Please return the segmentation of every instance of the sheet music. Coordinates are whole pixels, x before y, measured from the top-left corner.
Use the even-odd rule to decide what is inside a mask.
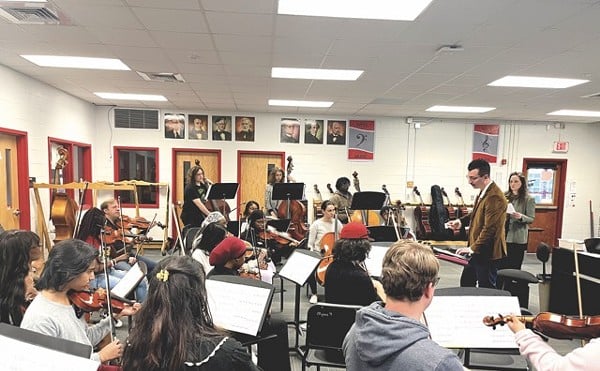
[[[270,303],[271,290],[264,288],[248,285],[231,283],[208,279],[206,282],[207,296],[209,308],[215,324],[228,330],[254,336],[258,334]]]
[[[508,203],[506,213],[508,214],[512,214],[512,213],[516,212],[516,211],[513,204],[512,203]]]
[[[14,339],[0,334],[0,359],[2,359],[2,369],[6,370],[19,371],[44,370],[47,371],[65,371],[69,370],[76,371],[96,371],[101,363],[89,359],[68,354]]]
[[[303,285],[319,263],[321,259],[316,256],[297,251],[294,251],[280,271],[279,275],[299,285]]]
[[[499,314],[520,314],[518,298],[510,296],[434,296],[431,305],[424,311],[432,339],[442,346],[448,348],[518,348],[511,330],[506,326],[497,326],[495,330],[483,324],[483,317],[488,316],[495,316]]]
[[[145,273],[141,269],[139,263],[135,263],[130,269],[120,280],[115,287],[111,289],[111,293],[121,298],[125,298],[139,283],[144,277]]]
[[[365,260],[365,264],[367,268],[369,275],[375,277],[380,277],[382,270],[382,264],[385,254],[389,248],[389,246],[384,246],[372,245],[368,256]]]

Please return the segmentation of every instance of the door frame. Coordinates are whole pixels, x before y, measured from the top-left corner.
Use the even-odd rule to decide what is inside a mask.
[[[14,136],[16,140],[17,150],[17,163],[18,169],[23,169],[23,171],[19,171],[18,178],[17,176],[19,208],[21,212],[19,216],[19,228],[25,230],[31,230],[31,216],[29,190],[30,186],[28,152],[28,133],[24,131],[4,128],[0,127],[0,133]]]
[[[53,176],[52,169],[53,164],[49,161],[52,157],[51,148],[52,150],[52,144],[58,144],[64,146],[72,157],[74,153],[73,148],[75,145],[83,150],[82,161],[83,177],[84,181],[92,182],[93,177],[92,174],[92,163],[91,144],[61,139],[54,137],[48,137],[48,165],[49,183],[51,184],[53,180],[52,177]],[[74,179],[73,161],[67,161],[64,171],[63,178],[68,178],[63,183],[75,182],[79,182],[79,179]],[[85,192],[83,196],[83,203],[93,207],[92,195],[91,192]],[[66,190],[67,194],[77,202],[79,203],[79,199],[75,199],[74,194],[74,190]]]
[[[567,165],[568,159],[548,158],[523,158],[523,162],[522,173],[527,174],[528,165],[531,163],[540,164],[545,164],[560,167],[560,174],[556,184],[558,184],[556,206],[557,204],[557,215],[555,228],[556,234],[556,240],[552,243],[557,246],[559,238],[562,238],[562,232],[564,208],[565,196]]]

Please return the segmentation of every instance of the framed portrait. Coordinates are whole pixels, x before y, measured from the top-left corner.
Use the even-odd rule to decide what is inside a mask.
[[[280,143],[299,143],[300,129],[300,124],[298,119],[292,118],[282,118],[281,121],[280,139]]]
[[[179,113],[180,114],[172,113],[164,113],[164,137],[170,139],[185,139],[185,131],[186,125],[185,118],[185,114]]]
[[[232,116],[212,116],[212,139],[215,141],[232,141]]]
[[[323,144],[324,120],[304,119],[304,132],[305,130],[304,139],[304,143],[309,144]]]
[[[327,120],[327,144],[334,145],[346,145],[346,120]]]
[[[255,136],[255,117],[245,116],[235,116],[235,140],[238,141],[254,142]]]
[[[188,114],[188,139],[197,140],[208,140],[208,115],[194,114]]]

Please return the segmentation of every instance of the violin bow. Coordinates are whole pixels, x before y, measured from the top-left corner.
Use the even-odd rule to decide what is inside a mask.
[[[83,204],[83,200],[86,192],[87,191],[89,186],[89,182],[85,181],[84,183],[85,185],[83,191],[80,193],[79,198],[79,211],[76,223],[73,234],[73,238],[78,235],[82,217]]]
[[[575,265],[576,281],[577,294],[578,304],[579,318],[583,320],[583,312],[582,301],[581,286],[579,269],[578,258],[578,254],[577,249],[573,245],[574,265]],[[583,346],[584,346],[586,342],[582,339],[581,341],[582,345]]]

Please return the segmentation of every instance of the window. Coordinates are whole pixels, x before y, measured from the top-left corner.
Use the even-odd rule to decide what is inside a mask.
[[[555,205],[555,169],[549,168],[542,168],[532,167],[527,170],[527,181],[528,191],[531,196],[534,197],[536,204],[549,205]]]
[[[133,180],[144,181],[153,183],[157,181],[158,175],[158,148],[129,147],[114,147],[115,174],[115,181],[122,181]],[[158,186],[137,186],[138,204],[142,207],[158,207],[158,197],[159,193]],[[135,194],[131,191],[115,191],[115,197],[120,197],[122,207],[131,207],[135,206]]]

